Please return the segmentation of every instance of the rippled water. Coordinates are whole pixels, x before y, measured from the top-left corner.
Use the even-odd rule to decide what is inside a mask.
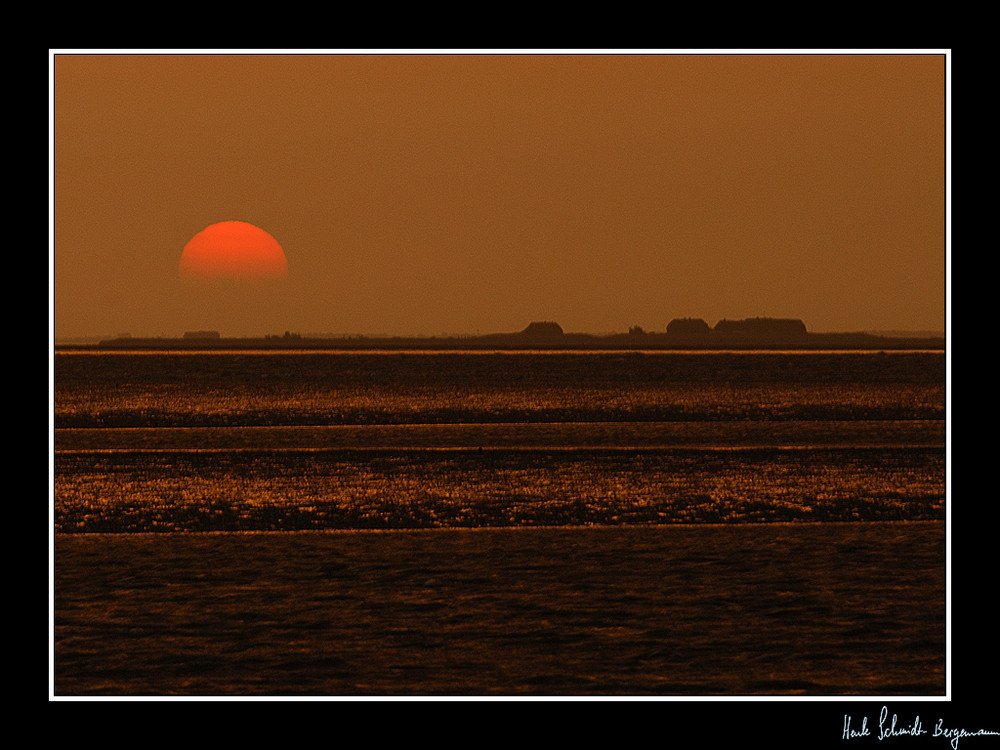
[[[643,422],[775,420],[940,420],[944,418],[944,353],[595,353],[330,353],[216,352],[212,353],[69,353],[56,356],[56,427],[134,427],[197,426]]]
[[[548,353],[302,353],[68,354],[56,360],[56,524],[59,531],[251,530],[707,522],[941,519],[944,511],[944,355],[923,353],[726,353],[714,354]]]
[[[944,688],[945,369],[942,353],[386,353],[287,352],[115,353],[55,355],[55,689],[58,694],[425,694],[778,694],[941,695]]]
[[[373,532],[64,535],[57,539],[56,690],[62,695],[750,695],[942,695],[944,688],[944,537],[941,523],[535,528]]]

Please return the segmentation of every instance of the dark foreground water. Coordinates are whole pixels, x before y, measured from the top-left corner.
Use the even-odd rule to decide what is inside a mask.
[[[773,694],[942,695],[945,677],[945,374],[943,353],[447,353],[215,352],[211,353],[77,353],[56,355],[54,490],[55,694]]]
[[[153,535],[66,535],[56,540],[56,694],[577,695],[777,694],[942,695],[945,686],[944,537],[942,523],[910,523],[550,528],[465,530]]]

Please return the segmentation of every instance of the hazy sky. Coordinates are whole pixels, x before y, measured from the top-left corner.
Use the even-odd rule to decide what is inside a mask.
[[[434,335],[516,331],[535,320],[555,320],[570,332],[623,332],[633,325],[660,332],[672,318],[797,317],[813,331],[945,330],[946,55],[933,51],[923,54],[280,54],[53,54],[53,232],[54,328],[56,337],[131,335],[178,336],[189,330],[213,328],[227,335],[301,333]],[[178,263],[185,244],[206,226],[226,219],[250,222],[272,234],[289,261],[287,282],[264,287],[193,289],[178,278]]]

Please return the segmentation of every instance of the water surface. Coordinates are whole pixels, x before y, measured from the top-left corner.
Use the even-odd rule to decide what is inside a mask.
[[[75,353],[55,356],[55,690],[59,695],[411,695],[943,695],[945,673],[945,364],[942,352],[535,352],[337,352]]]

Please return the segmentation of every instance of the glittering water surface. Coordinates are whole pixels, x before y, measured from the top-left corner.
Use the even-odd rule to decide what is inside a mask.
[[[56,361],[56,522],[58,531],[254,530],[707,522],[942,519],[944,504],[944,355],[921,353],[748,353],[710,354],[208,353],[61,355]]]
[[[56,427],[114,427],[200,426],[641,422],[779,420],[883,420],[944,419],[944,353],[881,352],[849,353],[395,353],[110,353],[69,353],[56,356]]]
[[[458,353],[214,352],[210,353],[58,353],[55,358],[56,689],[64,693],[781,693],[940,694],[944,688],[945,361],[942,352],[669,353]]]

